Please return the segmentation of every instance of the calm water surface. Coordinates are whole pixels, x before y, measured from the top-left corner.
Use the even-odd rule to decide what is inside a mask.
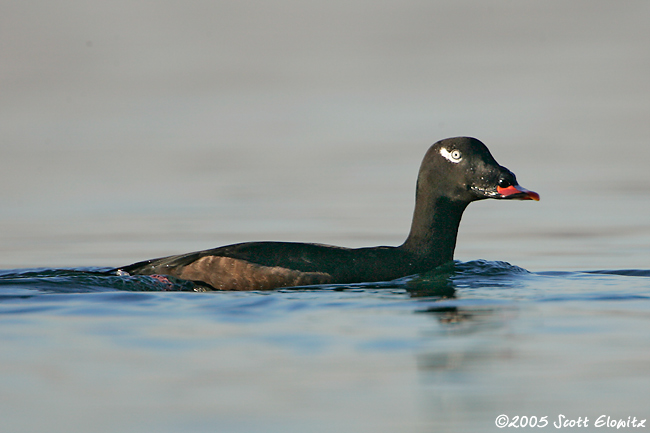
[[[190,285],[167,287],[148,277],[100,276],[90,268],[71,270],[33,269],[5,270],[0,273],[0,329],[3,402],[0,411],[6,431],[230,431],[234,432],[333,431],[492,431],[498,414],[546,417],[552,422],[561,414],[571,417],[648,418],[647,390],[650,385],[650,270],[586,272],[530,272],[504,262],[473,261],[456,263],[427,274],[387,283],[248,293],[230,292],[195,293]]]

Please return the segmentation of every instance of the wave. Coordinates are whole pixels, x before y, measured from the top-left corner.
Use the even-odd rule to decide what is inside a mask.
[[[554,278],[565,281],[592,277],[650,277],[650,270],[638,269],[575,271],[552,271],[533,273],[523,268],[501,261],[475,260],[466,262],[454,261],[422,274],[414,275],[387,282],[351,284],[335,284],[285,288],[279,290],[400,290],[416,297],[454,297],[457,290],[467,290],[493,288],[526,288],[537,279]],[[199,288],[191,282],[170,277],[160,279],[155,276],[120,276],[111,272],[112,268],[98,267],[85,267],[66,269],[40,268],[0,270],[0,295],[5,296],[19,296],[31,293],[81,293],[111,291],[115,290],[136,292],[165,291],[195,291]]]

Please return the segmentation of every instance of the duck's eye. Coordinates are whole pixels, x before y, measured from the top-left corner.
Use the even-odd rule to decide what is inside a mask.
[[[460,151],[456,149],[449,151],[446,148],[442,147],[444,148],[440,148],[440,153],[444,158],[453,163],[458,163],[462,160],[462,155]]]

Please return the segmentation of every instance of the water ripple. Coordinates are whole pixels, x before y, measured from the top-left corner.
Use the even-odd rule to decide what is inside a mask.
[[[378,300],[401,301],[420,299],[421,302],[438,302],[445,299],[459,303],[478,302],[485,304],[495,301],[556,301],[573,299],[594,300],[647,300],[650,290],[650,285],[644,277],[650,276],[650,270],[636,269],[581,271],[551,271],[532,273],[525,269],[500,261],[475,260],[467,262],[453,262],[423,274],[410,276],[387,282],[296,287],[264,292],[211,292],[229,294],[217,303],[210,302],[205,305],[206,309],[221,312],[227,311],[233,317],[257,316],[262,317],[280,310],[286,313],[311,309],[316,302],[322,308],[346,308],[355,297]],[[148,276],[119,276],[109,273],[110,268],[85,268],[63,269],[37,268],[0,271],[0,303],[15,303],[46,294],[104,294],[93,299],[100,303],[113,303],[122,305],[132,303],[159,302],[161,298],[153,298],[145,293],[190,292],[195,288],[191,282],[170,278],[171,284]],[[278,308],[278,299],[291,302]],[[13,311],[38,311],[28,309]]]

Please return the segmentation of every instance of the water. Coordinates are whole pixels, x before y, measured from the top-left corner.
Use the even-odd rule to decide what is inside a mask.
[[[650,418],[647,407],[650,264],[650,121],[648,2],[562,1],[505,2],[450,1],[204,2],[60,2],[3,2],[0,10],[0,430],[10,432],[470,432],[495,431],[497,415],[547,418],[550,430],[561,414],[574,419],[588,417],[591,432],[598,416]],[[247,241],[273,240],[326,243],[347,246],[399,245],[409,231],[417,169],[428,146],[440,138],[473,135],[485,142],[499,162],[515,172],[522,186],[541,193],[540,203],[487,201],[470,205],[462,221],[454,265],[420,277],[379,284],[249,293],[195,293],[189,284],[166,287],[151,278],[106,276],[97,272],[146,259]]]
[[[423,276],[386,283],[263,292],[227,292],[193,293],[190,286],[180,285],[171,290],[153,278],[105,276],[88,273],[98,269],[64,270],[4,270],[0,275],[0,339],[5,348],[0,355],[5,398],[0,412],[8,431],[56,431],[236,431],[431,431],[491,431],[498,414],[546,417],[554,423],[559,415],[595,419],[603,414],[616,418],[648,417],[646,396],[649,383],[650,270],[532,273],[504,262],[459,262]]]

